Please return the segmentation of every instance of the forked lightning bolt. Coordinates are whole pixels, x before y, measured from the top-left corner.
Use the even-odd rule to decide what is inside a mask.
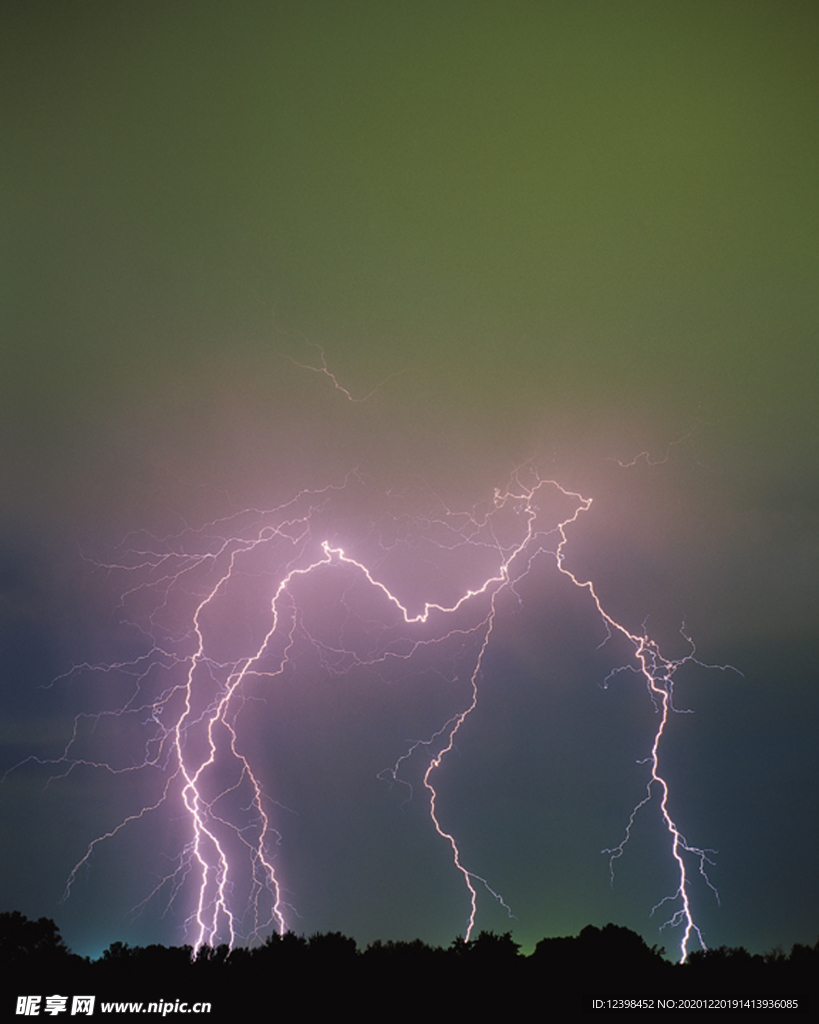
[[[667,835],[678,886],[657,906],[670,905],[669,925],[681,927],[680,958],[685,961],[692,938],[705,945],[692,911],[690,866],[712,887],[706,872],[712,851],[688,844],[671,814],[669,785],[661,770],[661,747],[672,712],[674,679],[682,664],[698,662],[693,642],[683,658],[667,659],[644,629],[632,632],[605,609],[591,581],[579,579],[566,564],[571,529],[591,507],[592,500],[522,466],[486,505],[457,513],[436,498],[422,516],[398,510],[361,525],[361,538],[339,540],[333,525],[334,501],[370,485],[355,471],[324,489],[307,491],[270,510],[245,509],[196,530],[187,528],[174,537],[124,544],[118,557],[99,566],[108,574],[121,576],[122,611],[144,639],[140,655],[115,664],[75,666],[67,676],[108,675],[129,681],[130,695],[113,710],[77,715],[72,735],[60,756],[50,761],[59,779],[83,767],[144,780],[154,793],[140,809],[91,842],[68,876],[65,898],[101,843],[164,810],[181,821],[186,833],[176,860],[143,901],[159,895],[185,909],[188,941],[194,946],[247,942],[293,926],[295,913],[288,898],[286,844],[274,782],[264,778],[245,735],[255,709],[279,682],[299,672],[307,657],[338,677],[362,668],[385,679],[411,675],[422,652],[436,652],[466,684],[462,706],[427,737],[412,742],[381,777],[407,785],[406,768],[419,765],[432,828],[446,845],[469,902],[464,936],[474,931],[481,889],[512,913],[489,882],[471,870],[440,810],[439,791],[445,780],[444,767],[462,727],[479,702],[481,674],[498,616],[520,599],[516,586],[531,571],[551,571],[587,593],[609,637],[619,634],[634,652],[626,668],[640,674],[659,718],[647,764],[646,794],[631,813],[622,842],[608,851],[611,871],[625,850],[637,812],[656,803]],[[396,586],[395,553],[406,559],[421,533],[428,552],[459,557],[461,588],[447,596],[428,592],[422,599]],[[86,756],[84,751],[107,726],[128,724],[140,735],[139,757]],[[325,591],[333,580],[341,592],[338,622],[327,629],[311,610],[315,584]]]

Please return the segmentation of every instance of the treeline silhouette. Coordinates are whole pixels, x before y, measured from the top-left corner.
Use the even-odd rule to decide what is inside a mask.
[[[42,918],[34,922],[16,911],[0,914],[0,965],[17,994],[84,993],[119,1000],[212,1000],[214,1016],[255,1006],[261,1000],[270,1007],[297,996],[308,1009],[370,998],[410,1010],[432,1005],[438,1010],[470,1007],[495,1013],[528,996],[544,1008],[574,1004],[579,1012],[592,996],[709,995],[802,997],[803,1003],[819,976],[819,940],[814,946],[794,945],[789,954],[779,950],[762,955],[725,947],[692,953],[684,965],[671,963],[657,946],[649,947],[637,933],[611,923],[602,928],[587,926],[575,937],[543,938],[527,957],[510,935],[484,931],[469,942],[457,937],[447,948],[430,946],[422,941],[377,941],[360,950],[354,939],[335,932],[311,935],[274,934],[257,947],[200,947],[131,946],[115,941],[96,961],[71,953],[53,920]]]

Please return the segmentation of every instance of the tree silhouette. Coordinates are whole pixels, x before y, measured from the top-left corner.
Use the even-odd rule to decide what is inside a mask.
[[[666,961],[658,947],[649,947],[637,933],[613,924],[585,927],[578,936],[542,939],[530,956],[523,956],[511,933],[481,932],[470,942],[459,936],[447,948],[431,947],[420,940],[375,942],[359,953],[355,940],[336,931],[305,936],[273,934],[257,948],[200,947],[131,946],[114,941],[94,963],[74,955],[67,948],[54,921],[44,918],[33,922],[17,911],[0,914],[0,964],[22,991],[42,992],[45,979],[52,991],[93,991],[120,1000],[166,997],[214,1000],[214,1006],[252,1014],[255,1002],[274,984],[304,993],[312,1012],[334,1011],[343,1001],[354,1003],[361,993],[398,992],[404,1013],[457,1013],[508,1014],[511,996],[519,1002],[549,989],[553,1006],[578,1007],[582,998],[598,994],[632,994],[649,986],[669,994],[717,994],[728,989],[794,996],[809,993],[819,972],[819,946],[795,945],[788,956],[780,948],[764,955],[724,946],[691,954],[684,966]]]
[[[53,920],[43,917],[36,921],[30,920],[18,911],[0,913],[0,959],[5,966],[19,965],[35,957],[39,959],[59,961],[66,958],[70,955],[57,926]]]

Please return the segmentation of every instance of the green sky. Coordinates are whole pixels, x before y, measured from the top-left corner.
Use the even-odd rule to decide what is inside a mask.
[[[10,4],[5,13],[5,309],[12,366],[2,382],[20,416],[58,415],[95,424],[140,403],[166,373],[173,384],[219,372],[229,343],[256,360],[300,336],[343,354],[354,374],[414,367],[477,419],[480,406],[534,408],[565,403],[604,407],[705,407],[706,415],[805,426],[815,379],[816,155],[816,9],[813,3],[510,3],[287,3],[227,5],[208,3]]]

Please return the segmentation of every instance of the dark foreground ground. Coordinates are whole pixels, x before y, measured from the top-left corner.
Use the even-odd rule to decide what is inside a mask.
[[[377,942],[360,951],[353,940],[338,933],[274,936],[254,949],[202,948],[194,955],[191,947],[130,947],[116,942],[95,962],[69,952],[52,920],[30,921],[17,912],[0,914],[0,959],[3,975],[0,1020],[33,1016],[48,1019],[178,1019],[239,1020],[350,1011],[366,1019],[461,1013],[514,1016],[586,1013],[693,1012],[789,1016],[815,1011],[819,999],[811,1000],[819,975],[819,947],[794,946],[790,953],[749,954],[744,948],[723,948],[692,954],[685,965],[669,963],[657,947],[651,948],[631,930],[610,924],[601,929],[589,925],[576,937],[542,939],[530,956],[523,956],[509,934],[482,933],[469,943],[457,938],[447,949],[431,947],[421,942]],[[94,995],[90,1014],[88,1003],[74,998]]]

